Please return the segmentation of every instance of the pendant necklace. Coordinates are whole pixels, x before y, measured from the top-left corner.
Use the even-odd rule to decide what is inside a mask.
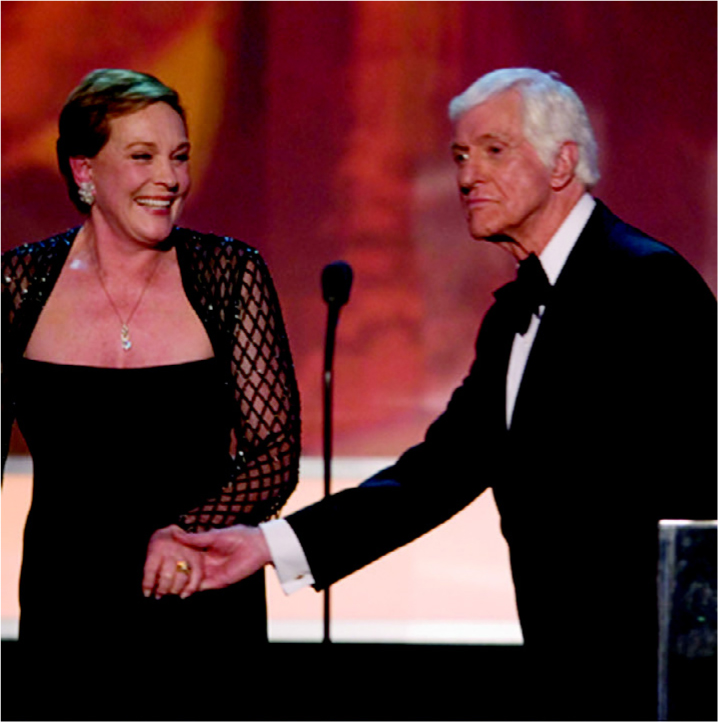
[[[100,268],[99,259],[95,247],[95,255],[98,278],[105,294],[110,304],[121,323],[120,340],[121,345],[124,351],[129,351],[132,347],[132,342],[130,338],[130,332],[129,325],[155,275],[157,269],[162,256],[159,254],[157,260],[129,315],[125,321],[121,315],[104,282]]]

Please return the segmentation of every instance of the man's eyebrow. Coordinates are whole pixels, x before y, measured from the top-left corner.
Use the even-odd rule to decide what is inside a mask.
[[[453,141],[450,148],[466,148],[472,144],[476,145],[487,142],[499,141],[507,144],[510,140],[507,136],[497,133],[486,133],[476,137],[473,137],[467,141]]]

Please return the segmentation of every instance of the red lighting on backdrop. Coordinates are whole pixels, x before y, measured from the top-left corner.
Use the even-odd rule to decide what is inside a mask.
[[[339,331],[336,370],[336,451],[340,454],[394,455],[419,438],[469,366],[475,331],[496,287],[511,274],[511,263],[498,250],[473,245],[462,226],[449,157],[445,103],[478,75],[502,65],[530,65],[559,72],[582,95],[593,118],[602,148],[603,179],[596,193],[622,217],[681,250],[716,289],[716,17],[713,3],[389,2],[131,2],[16,2],[2,3],[2,248],[48,236],[78,222],[54,163],[55,122],[65,97],[81,76],[94,67],[125,66],[157,74],[180,91],[188,108],[195,152],[195,188],[183,224],[241,238],[258,247],[270,263],[282,300],[303,393],[305,451],[316,454],[320,447],[320,377],[324,312],[318,284],[322,266],[340,257],[354,266],[356,282]]]

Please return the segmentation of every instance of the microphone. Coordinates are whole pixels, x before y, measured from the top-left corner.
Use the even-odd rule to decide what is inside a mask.
[[[324,301],[331,306],[335,305],[339,307],[345,305],[348,301],[353,278],[353,274],[351,266],[347,263],[341,260],[330,263],[323,269],[321,279],[323,295]]]
[[[323,297],[328,306],[327,333],[326,337],[324,370],[325,374],[325,384],[327,374],[331,374],[335,340],[335,333],[341,307],[345,305],[348,301],[353,278],[353,272],[351,266],[344,261],[336,261],[326,265],[322,272],[321,279]]]
[[[343,261],[336,261],[325,266],[321,275],[321,281],[323,297],[328,306],[323,382],[323,444],[324,466],[324,497],[330,496],[331,478],[332,434],[333,359],[336,331],[340,310],[348,301],[353,278],[352,266]],[[324,643],[330,643],[330,588],[324,590]]]

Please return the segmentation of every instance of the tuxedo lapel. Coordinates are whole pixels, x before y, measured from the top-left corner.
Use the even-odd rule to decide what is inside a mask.
[[[528,358],[517,396],[512,419],[512,429],[529,428],[539,422],[559,399],[555,394],[561,389],[566,393],[580,393],[581,384],[577,380],[575,388],[569,381],[579,370],[576,354],[581,353],[582,376],[585,381],[590,375],[591,362],[582,352],[590,347],[589,333],[601,295],[601,285],[605,278],[602,266],[601,240],[606,238],[606,208],[597,200],[597,205],[575,244],[554,286],[550,303],[546,308]]]
[[[505,432],[507,427],[506,408],[506,380],[510,355],[515,334],[513,322],[509,314],[496,303],[487,313],[481,327],[476,349],[477,368],[475,370],[481,390],[481,402],[477,407],[489,428],[497,432]]]

